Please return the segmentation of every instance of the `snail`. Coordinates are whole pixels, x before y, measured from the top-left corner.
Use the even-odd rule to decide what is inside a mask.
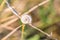
[[[30,15],[24,14],[21,16],[21,22],[24,24],[30,24],[32,21],[32,19]]]

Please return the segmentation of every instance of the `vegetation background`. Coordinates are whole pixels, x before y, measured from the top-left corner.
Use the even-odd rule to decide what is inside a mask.
[[[60,0],[50,0],[49,2],[39,7],[33,11],[28,15],[31,15],[32,17],[32,21],[33,19],[32,24],[38,28],[42,29],[43,31],[49,34],[51,34],[52,31],[52,35],[53,37],[58,39],[59,40],[60,40]],[[20,20],[14,15],[4,2],[4,0],[0,0],[0,40],[4,37],[14,29],[20,25],[22,24]],[[10,2],[11,7],[12,7],[17,11],[19,15],[21,15],[36,5],[46,0],[8,0],[9,4]],[[25,25],[24,34],[23,32],[24,36],[24,40],[50,40],[50,38],[49,38],[45,35],[38,31],[28,25]],[[21,30],[23,28],[19,28],[21,29],[18,29],[18,31],[17,31],[6,40],[20,40],[21,38]]]

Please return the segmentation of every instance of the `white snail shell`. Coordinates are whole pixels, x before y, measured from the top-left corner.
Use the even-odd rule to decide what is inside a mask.
[[[30,15],[24,14],[21,16],[21,20],[23,24],[28,24],[32,22],[32,19]]]

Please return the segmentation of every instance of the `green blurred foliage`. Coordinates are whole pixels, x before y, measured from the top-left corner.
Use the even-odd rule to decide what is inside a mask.
[[[40,40],[39,37],[40,39],[40,35],[34,35],[34,36],[28,39],[29,40]]]
[[[0,0],[0,4],[1,4],[3,0]]]
[[[49,3],[48,7],[46,8],[43,6],[39,7],[40,9],[40,10],[39,14],[41,19],[45,24],[48,20],[50,14],[51,16],[51,13],[55,15],[56,14],[51,12],[55,12],[54,11],[53,7],[54,9],[53,5],[53,1],[51,0]]]

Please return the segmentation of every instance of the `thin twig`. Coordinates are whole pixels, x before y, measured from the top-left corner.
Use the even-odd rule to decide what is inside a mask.
[[[20,26],[16,28],[11,32],[7,35],[0,40],[5,40],[18,30],[21,26]]]
[[[0,25],[0,27],[4,28],[8,30],[12,30],[15,29],[9,26],[1,25]]]
[[[18,20],[18,18],[16,18],[14,19],[9,21],[3,24],[0,25],[3,25],[7,26]]]
[[[33,7],[23,14],[28,14],[33,11],[40,6],[44,5],[45,4],[51,0],[46,0],[44,1],[41,3],[40,3],[37,5]]]
[[[9,5],[9,4],[6,0],[7,8],[8,6],[9,10],[10,8],[13,13],[14,14],[18,17],[20,18],[20,16],[19,16],[17,11]]]
[[[54,40],[58,40],[55,38],[54,38],[49,34],[36,27],[31,24],[29,24],[31,27],[39,31],[44,34],[50,38]]]
[[[28,24],[35,29],[48,36],[49,37],[51,36],[47,33],[36,27],[31,24]]]
[[[16,18],[13,14],[13,16],[8,17],[0,20],[1,22],[2,23],[9,20],[17,18],[17,16]]]

